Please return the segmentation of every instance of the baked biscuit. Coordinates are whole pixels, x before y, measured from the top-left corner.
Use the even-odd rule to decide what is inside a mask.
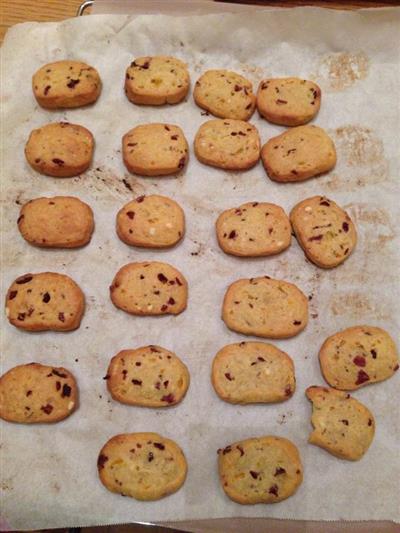
[[[185,310],[187,305],[188,289],[187,281],[179,271],[170,265],[162,262],[143,262],[141,263],[130,263],[122,267],[115,276],[110,289],[110,297],[115,306],[133,315],[149,315],[178,314]]]
[[[251,82],[242,76],[234,72],[226,70],[208,70],[199,78],[195,85],[193,96],[196,104],[207,111],[218,117],[230,119],[249,120],[254,111],[256,103],[256,98],[253,92],[253,87]]]
[[[318,266],[324,268],[333,268],[345,261],[351,254],[357,242],[357,235],[355,227],[348,214],[333,201],[323,196],[314,196],[299,203],[293,208],[290,214],[290,220],[296,237],[299,243],[308,259]]]
[[[327,338],[320,349],[319,358],[322,374],[329,385],[337,389],[346,390],[355,390],[371,383],[383,381],[391,377],[399,368],[399,361],[396,346],[393,340],[387,332],[380,328],[369,326],[354,326],[341,331]]]
[[[305,295],[293,284],[280,280],[272,279],[267,276],[255,278],[238,280],[230,285],[225,295],[222,310],[222,318],[228,328],[239,333],[268,338],[288,338],[296,335],[306,327],[308,320],[308,301]]]
[[[94,138],[90,131],[82,126],[63,122],[58,123],[50,123],[32,131],[26,144],[25,149],[25,154],[28,164],[39,173],[55,177],[71,177],[82,173],[89,168],[92,160],[94,148]]]
[[[11,422],[32,424],[37,423],[52,423],[57,422],[71,415],[78,406],[78,388],[74,377],[66,368],[47,366],[36,363],[31,363],[14,367],[0,377],[0,418]]]
[[[159,408],[177,404],[182,400],[188,389],[190,378],[186,365],[173,353],[159,346],[150,345],[132,350],[123,350],[112,358],[107,371],[107,388],[114,399],[125,404]]]
[[[88,205],[77,198],[68,196],[56,196],[48,198],[44,197],[31,200],[22,206],[18,220],[18,228],[23,238],[32,245],[51,248],[73,248],[82,246],[90,242],[94,227],[93,211]]]
[[[293,361],[287,354],[270,344],[255,342],[242,342],[225,346],[218,352],[213,361],[211,378],[215,391],[222,400],[235,404],[266,403],[282,402],[289,399],[295,391],[295,378]]]
[[[336,152],[334,144],[332,140],[323,129],[313,125],[307,125],[293,128],[277,136],[272,138],[262,147],[261,156],[263,164],[268,175],[272,180],[280,182],[293,182],[302,181],[329,171],[334,168],[336,161]]]
[[[85,306],[84,294],[76,283],[69,276],[51,272],[46,272],[35,274],[26,274],[16,279],[9,288],[6,298],[6,314],[10,323],[18,328],[30,331],[70,331],[79,327]]]
[[[176,58],[168,56],[148,56],[144,57],[136,58],[127,69],[125,80],[125,92],[129,100],[136,104],[152,105],[175,104],[183,100],[189,91],[190,80],[188,71],[186,65],[180,60]]]
[[[147,176],[158,176],[174,174],[182,171],[186,164],[188,159],[188,144],[181,128],[175,125],[167,124],[153,123],[138,126],[130,130],[123,136],[122,143],[123,160],[126,167],[131,173]]]
[[[117,214],[116,226],[117,234],[122,241],[129,245],[150,248],[165,248],[173,246],[182,239],[185,231],[185,220],[184,213],[181,207],[172,199],[164,196],[154,195],[145,196],[143,195],[127,203]]]
[[[74,108],[84,106],[95,102],[98,98],[100,94],[102,85],[100,77],[96,69],[80,61],[63,60],[47,64],[43,66],[33,75],[32,82],[32,86],[35,97],[40,106],[47,109],[68,108]]]
[[[233,170],[245,170],[254,166],[258,161],[260,157],[260,138],[257,130],[253,125],[241,120],[215,119],[206,122],[202,124],[197,133],[194,142],[194,148],[196,156],[200,162],[212,166],[224,169]]]
[[[284,438],[273,436],[265,436],[256,438],[251,438],[231,444],[222,449],[218,450],[218,462],[220,481],[223,489],[229,498],[238,503],[242,504],[275,503],[286,499],[295,493],[303,479],[303,468],[297,447],[290,441]]]
[[[277,254],[288,248],[291,242],[291,228],[289,219],[283,209],[275,204],[254,202],[249,202],[238,207],[229,209],[220,214],[216,223],[216,232],[219,245],[225,253],[238,256],[247,257],[267,256]]]
[[[304,124],[313,119],[320,109],[321,97],[321,91],[317,84],[310,81],[292,77],[287,78],[273,78],[262,80],[258,88],[257,99],[257,107],[260,115],[272,123],[287,126],[296,126]]]
[[[100,480],[106,488],[112,492],[144,501],[157,500],[175,492],[184,484],[187,472],[187,463],[182,450],[174,441],[163,437],[156,433],[133,433],[117,435],[113,437],[104,445],[99,454],[97,463]]]
[[[329,388],[313,386],[306,389],[306,396],[313,404],[313,412],[311,420],[314,430],[309,437],[309,442],[322,448],[339,458],[355,461],[361,459],[368,449],[373,439],[375,431],[375,424],[373,415],[362,403],[353,398],[349,394]]]

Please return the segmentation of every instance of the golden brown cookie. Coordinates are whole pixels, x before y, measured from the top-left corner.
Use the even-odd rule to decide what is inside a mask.
[[[14,367],[0,377],[0,418],[11,422],[31,424],[36,423],[52,423],[57,422],[71,415],[78,406],[78,388],[74,377],[66,368],[47,366],[36,363],[31,363]]]
[[[69,276],[51,272],[44,272],[36,274],[26,274],[16,279],[9,288],[6,298],[6,314],[10,323],[19,328],[30,331],[70,331],[79,327],[84,310],[85,304],[84,294],[76,283]]]
[[[135,59],[127,69],[125,80],[125,92],[129,100],[136,104],[152,105],[175,104],[183,100],[189,91],[190,79],[186,64],[176,58],[168,56],[148,56]]]
[[[322,448],[339,458],[355,461],[361,459],[368,449],[373,439],[375,431],[375,424],[373,415],[363,404],[345,393],[331,388],[313,386],[306,389],[306,395],[313,405],[313,412],[311,420],[314,430],[310,435],[309,442]]]
[[[119,238],[128,245],[149,248],[165,248],[173,246],[182,239],[185,231],[185,217],[182,209],[177,202],[168,197],[157,195],[143,195],[127,203],[117,214],[116,228]]]
[[[133,315],[151,315],[178,314],[185,310],[187,305],[188,289],[187,281],[181,273],[168,263],[155,262],[130,263],[122,267],[115,276],[110,289],[110,296],[115,306]]]
[[[347,328],[327,338],[320,349],[319,356],[322,374],[327,382],[334,388],[344,390],[355,390],[363,386],[388,379],[399,369],[399,361],[396,346],[393,340],[384,329],[366,325]]]
[[[94,148],[94,138],[90,131],[82,126],[63,122],[58,123],[50,123],[32,131],[26,144],[25,149],[25,154],[28,164],[39,173],[55,177],[71,177],[82,173],[89,168],[92,160]]]
[[[113,437],[104,445],[99,454],[97,463],[100,480],[107,489],[113,492],[140,500],[157,500],[175,492],[184,484],[187,472],[187,465],[185,457],[180,447],[173,441],[154,433],[133,433],[117,435]]]

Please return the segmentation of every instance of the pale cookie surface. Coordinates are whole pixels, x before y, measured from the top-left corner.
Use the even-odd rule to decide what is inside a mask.
[[[27,160],[31,167],[39,173],[55,177],[70,177],[78,175],[88,169],[92,161],[94,146],[94,138],[90,131],[82,126],[63,122],[58,123],[50,123],[32,131],[26,144],[25,149],[25,155]]]
[[[253,87],[251,82],[242,76],[234,72],[226,70],[208,70],[198,80],[195,85],[193,96],[195,101],[198,106],[218,117],[232,119],[245,120],[249,120],[254,111],[256,103],[256,98],[253,92]]]
[[[47,109],[66,108],[73,108],[87,105],[96,101],[101,91],[101,82],[100,77],[96,69],[84,63],[77,61],[65,60],[47,64],[42,67],[33,75],[32,82],[32,86],[35,97],[40,106]]]
[[[353,398],[348,394],[334,389],[316,386],[312,386],[306,389],[306,396],[313,404],[313,412],[311,420],[314,430],[309,437],[309,442],[322,448],[339,458],[355,461],[361,459],[368,449],[373,439],[375,431],[375,424],[373,415],[362,403]]]
[[[284,210],[275,204],[260,202],[250,202],[235,208],[229,209],[221,213],[216,222],[216,231],[218,242],[223,251],[229,254],[245,257],[267,256],[277,254],[288,248],[291,242],[291,228],[289,219]]]
[[[182,239],[185,231],[185,221],[184,212],[177,202],[168,197],[157,195],[143,196],[127,203],[117,214],[116,229],[120,239],[129,245],[150,248],[164,248],[173,246]]]
[[[332,140],[323,129],[313,125],[308,125],[304,126],[299,126],[286,131],[278,136],[272,138],[262,147],[261,154],[262,161],[268,175],[272,180],[282,182],[292,182],[303,181],[331,170],[336,165],[336,152],[334,144]]]
[[[306,327],[308,320],[308,302],[306,296],[293,284],[281,280],[271,279],[267,277],[259,277],[248,279],[241,279],[231,284],[225,294],[222,311],[222,318],[229,329],[243,334],[269,338],[288,338],[296,335]]]
[[[258,342],[241,342],[223,347],[215,356],[212,366],[212,383],[218,396],[227,402],[244,404],[255,403],[269,403],[285,401],[291,397],[295,390],[295,378],[293,361],[288,355],[272,345]]]
[[[194,143],[195,154],[199,161],[205,164],[228,170],[244,170],[253,167],[258,161],[260,157],[260,138],[257,130],[253,125],[241,120],[215,119],[206,122],[200,127],[196,135]]]
[[[108,368],[106,377],[108,390],[114,399],[124,404],[152,407],[164,407],[177,404],[183,399],[188,388],[190,379],[187,367],[175,354],[159,346],[150,345],[132,350],[123,350],[113,357]]]
[[[286,499],[295,493],[303,479],[303,468],[297,447],[290,441],[284,438],[273,436],[266,436],[257,438],[251,438],[231,444],[218,451],[219,474],[222,487],[229,498],[238,503],[242,504],[275,503]]]
[[[319,110],[321,101],[321,91],[317,84],[307,80],[291,77],[292,78],[265,79],[260,83],[257,95],[257,107],[260,115],[269,121],[276,124],[288,126],[296,126],[304,124],[312,120]]]
[[[327,338],[320,349],[319,357],[322,373],[325,379],[332,387],[343,390],[354,390],[371,383],[383,381],[391,377],[399,368],[399,360],[396,345],[388,333],[381,328],[363,325],[347,328]]]
[[[293,208],[290,214],[290,220],[296,237],[306,256],[315,264],[323,268],[333,268],[345,261],[351,254],[357,242],[357,235],[355,227],[348,214],[333,201],[323,196],[314,196],[299,203]]]
[[[16,279],[8,290],[6,298],[6,314],[10,323],[19,328],[31,331],[70,331],[79,327],[84,310],[85,302],[83,293],[77,284],[67,275],[49,272],[34,274],[27,274]]]
[[[140,125],[127,132],[123,137],[122,142],[122,148],[124,164],[131,173],[147,176],[158,176],[174,174],[182,171],[186,164],[188,159],[188,144],[181,128],[175,125],[156,123]]]
[[[124,266],[118,271],[110,287],[110,296],[115,306],[131,314],[138,315],[151,315],[178,314],[185,310],[187,305],[188,289],[187,281],[179,271],[170,265],[162,262],[144,262],[140,263],[130,263]]]
[[[57,196],[48,198],[44,197],[31,200],[22,206],[18,220],[18,228],[23,238],[32,245],[53,248],[71,248],[83,246],[89,242],[94,228],[94,221],[92,209],[88,205],[77,198],[66,196]]]
[[[187,463],[181,448],[173,441],[163,437],[156,433],[133,433],[117,435],[111,438],[100,451],[97,464],[100,479],[104,486],[110,491],[134,498],[138,500],[157,500],[175,492],[184,484],[187,472]]]
[[[125,81],[125,91],[127,96],[130,101],[136,104],[152,105],[175,104],[183,100],[188,93],[190,82],[189,74],[186,65],[180,60],[176,58],[168,56],[149,56],[145,57],[136,58],[127,69]]]
[[[36,423],[50,423],[57,422],[71,415],[78,406],[78,391],[75,379],[69,371],[61,367],[46,366],[36,363],[32,363],[14,367],[0,377],[0,418],[11,422],[31,424]]]

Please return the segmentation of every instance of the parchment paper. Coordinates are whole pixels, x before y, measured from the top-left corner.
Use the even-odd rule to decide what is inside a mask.
[[[306,386],[323,383],[316,354],[325,338],[343,327],[364,323],[384,327],[396,338],[399,312],[397,235],[399,116],[399,52],[397,32],[400,15],[397,9],[343,14],[316,9],[272,10],[251,15],[216,15],[188,18],[161,16],[90,16],[58,23],[26,23],[10,29],[3,48],[2,130],[3,167],[2,172],[2,298],[13,279],[26,272],[55,271],[70,275],[84,290],[88,306],[80,329],[71,333],[25,333],[8,324],[2,312],[2,373],[16,365],[33,361],[65,366],[75,373],[80,387],[80,409],[68,419],[56,425],[31,426],[1,423],[2,526],[25,529],[146,521],[228,517],[264,517],[330,520],[399,520],[399,456],[398,375],[386,382],[367,387],[354,393],[375,415],[378,429],[370,450],[359,463],[344,462],[309,444],[311,406],[303,394]],[[278,185],[267,178],[261,164],[246,172],[227,172],[198,164],[192,151],[188,170],[180,177],[153,179],[129,176],[121,162],[120,137],[137,124],[156,121],[176,123],[182,127],[190,144],[200,124],[208,119],[190,98],[182,105],[157,108],[130,105],[123,92],[124,69],[136,55],[174,54],[188,62],[193,82],[207,68],[229,68],[245,74],[257,85],[261,77],[293,75],[317,80],[323,91],[322,108],[315,122],[329,131],[337,146],[338,164],[330,174],[299,184]],[[266,275],[294,282],[310,297],[310,324],[298,337],[274,343],[294,358],[298,388],[293,398],[282,404],[239,407],[224,403],[215,395],[209,379],[212,358],[223,345],[247,339],[227,329],[219,316],[226,287],[237,278]],[[340,267],[326,272],[308,262],[294,239],[291,248],[277,257],[250,260],[231,257],[219,250],[214,233],[214,221],[221,210],[252,200],[275,202],[289,211],[296,202],[315,194],[325,194],[347,208],[357,226],[360,240],[352,257]],[[97,479],[96,459],[100,448],[115,433],[153,430],[176,440],[184,449],[189,465],[188,480],[179,492],[159,502],[144,503],[109,493]],[[304,482],[294,497],[275,505],[241,506],[230,501],[221,490],[217,475],[217,449],[238,439],[266,434],[280,435],[293,440],[300,449],[305,471]],[[134,408],[110,400],[103,378],[110,358],[120,350],[153,343],[174,351],[189,365],[191,385],[183,404],[166,410]],[[177,266],[189,280],[189,308],[177,317],[145,318],[129,316],[113,307],[107,289],[118,268],[129,261],[162,260]],[[90,245],[76,251],[42,250],[29,246],[19,235],[16,224],[20,205],[33,197],[61,194],[76,195],[93,207],[97,227]],[[186,209],[187,235],[180,246],[165,252],[130,248],[118,240],[114,228],[116,211],[130,198],[141,194],[162,193],[173,197]],[[93,168],[78,178],[58,179],[38,175],[25,163],[23,149],[30,131],[46,122],[66,120],[89,127],[97,140]],[[99,101],[92,107],[63,112],[48,112],[38,107],[31,92],[31,75],[42,63],[65,58],[78,58],[97,67],[105,84]],[[261,120],[256,113],[251,120],[258,127],[263,142],[284,129]]]

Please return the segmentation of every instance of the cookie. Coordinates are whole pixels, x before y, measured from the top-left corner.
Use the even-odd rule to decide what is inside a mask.
[[[31,424],[36,423],[53,423],[64,419],[72,414],[78,406],[78,388],[74,377],[66,368],[47,366],[35,362],[14,367],[0,377],[0,418],[11,422]]]
[[[6,314],[10,323],[18,328],[30,331],[70,331],[78,328],[84,311],[85,303],[84,294],[76,283],[69,276],[51,272],[44,272],[36,274],[26,274],[16,279],[9,288],[6,298]]]
[[[329,171],[334,168],[336,161],[336,152],[334,144],[332,140],[323,129],[313,125],[305,125],[292,128],[277,136],[272,138],[262,147],[261,156],[263,164],[268,175],[272,180],[280,182],[294,182],[303,181]]]
[[[298,287],[285,281],[273,279],[266,276],[255,278],[238,280],[230,285],[224,297],[222,312],[222,318],[228,328],[239,333],[268,338],[288,338],[296,335],[306,327],[308,320],[308,299]]]
[[[282,208],[274,204],[254,202],[249,202],[238,207],[229,209],[221,213],[216,222],[216,231],[218,242],[224,252],[235,256],[250,257],[267,256],[277,254],[288,248],[291,242],[291,228],[288,216]]]
[[[57,196],[49,198],[45,197],[37,198],[28,202],[22,206],[18,220],[18,228],[23,238],[32,245],[50,248],[73,248],[82,246],[90,242],[94,227],[93,211],[88,205],[77,198],[68,196]]]
[[[114,399],[125,404],[159,408],[177,404],[182,400],[188,389],[190,378],[186,365],[173,353],[159,346],[150,345],[132,350],[123,350],[111,359],[106,376],[108,390]]]
[[[160,176],[173,174],[181,172],[185,166],[188,160],[188,144],[181,128],[175,125],[167,124],[153,123],[138,126],[130,130],[123,136],[122,145],[123,160],[126,167],[131,173],[147,176]]]
[[[235,404],[268,403],[281,402],[290,398],[295,390],[295,378],[293,361],[287,354],[270,344],[255,342],[242,342],[225,346],[218,352],[213,361],[211,378],[215,391],[222,400]]]
[[[136,104],[152,105],[175,104],[183,100],[186,96],[189,90],[190,80],[188,71],[185,63],[176,58],[168,56],[148,56],[135,59],[126,70],[125,85],[125,92],[129,100]]]
[[[187,305],[188,289],[187,281],[179,271],[170,265],[162,262],[138,262],[125,265],[117,273],[110,287],[110,297],[115,306],[133,315],[151,315],[178,314],[185,310]]]
[[[399,359],[395,343],[388,333],[381,328],[370,326],[356,326],[342,330],[326,339],[319,352],[319,359],[323,376],[329,385],[337,389],[346,390],[355,390],[371,383],[383,381],[391,377],[399,368]]]
[[[333,201],[323,196],[314,196],[299,203],[293,208],[290,214],[290,219],[295,235],[307,258],[315,264],[323,268],[333,268],[345,261],[351,254],[357,242],[357,235],[355,227],[348,214]]]
[[[229,498],[238,503],[242,504],[275,503],[286,499],[295,493],[303,479],[303,468],[297,447],[290,441],[284,438],[273,436],[265,436],[256,438],[251,438],[231,444],[222,449],[218,450],[218,464],[220,481],[223,489]]]
[[[346,393],[331,388],[312,386],[306,389],[306,397],[312,402],[313,412],[311,420],[314,430],[309,437],[309,442],[322,448],[335,456],[343,459],[355,461],[361,459],[368,449],[373,439],[375,431],[375,424],[373,415],[363,404]]]
[[[181,240],[185,231],[185,221],[184,212],[177,202],[168,197],[157,195],[153,195],[145,196],[143,195],[127,203],[117,214],[116,229],[119,238],[128,245],[149,248],[165,248],[173,246]]]
[[[187,472],[187,463],[182,450],[175,442],[156,433],[132,433],[117,435],[113,437],[104,445],[99,454],[97,463],[100,480],[109,491],[144,501],[157,500],[175,492],[184,484]]]
[[[318,85],[311,81],[301,79],[293,77],[287,78],[272,78],[261,81],[257,94],[257,108],[261,116],[273,123],[286,126],[297,126],[305,124],[314,118],[320,109],[321,99],[321,91]]]
[[[98,98],[100,94],[102,85],[100,77],[96,69],[80,61],[63,60],[47,64],[43,66],[33,75],[32,82],[33,93],[40,106],[47,109],[68,108],[74,108],[83,106],[94,103]]]
[[[208,70],[199,78],[195,85],[193,96],[196,104],[203,109],[211,113],[215,116],[228,119],[249,120],[255,110],[256,98],[253,92],[253,87],[251,82],[242,76],[234,72],[226,70]]]
[[[28,163],[33,169],[42,174],[55,177],[71,177],[82,173],[89,168],[92,160],[94,148],[94,138],[90,131],[82,126],[63,122],[58,123],[50,123],[32,131],[26,144],[25,149],[25,155]]]
[[[200,162],[212,166],[224,169],[233,170],[245,170],[254,166],[258,161],[260,157],[260,138],[257,130],[253,125],[241,120],[216,119],[208,121],[201,125],[196,135],[194,142],[194,148],[196,156]]]

